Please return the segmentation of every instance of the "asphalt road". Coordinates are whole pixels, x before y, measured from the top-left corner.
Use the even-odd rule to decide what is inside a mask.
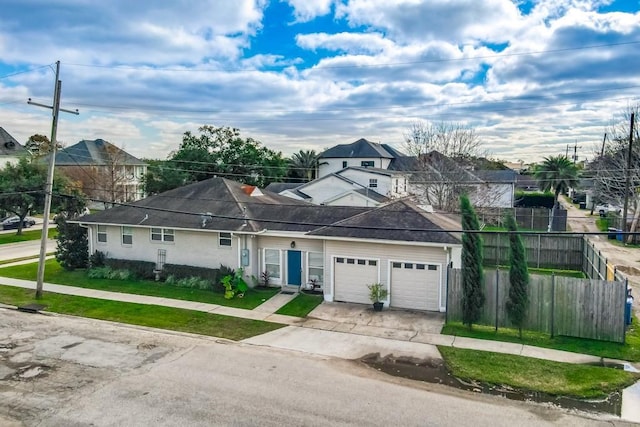
[[[354,361],[348,361],[176,333],[167,333],[80,318],[28,314],[0,308],[0,426],[196,426],[226,425],[295,426],[466,426],[624,425],[616,420],[590,419],[545,406],[511,401],[388,376]]]
[[[40,252],[40,240],[35,240],[15,243],[0,245],[0,260],[6,260],[27,257],[34,256],[38,256]],[[47,245],[47,252],[54,252],[56,248],[57,243],[55,240],[49,239]]]

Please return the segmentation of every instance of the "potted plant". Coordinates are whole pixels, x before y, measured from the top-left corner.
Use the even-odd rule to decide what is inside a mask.
[[[367,286],[369,290],[369,297],[373,304],[374,311],[382,311],[383,305],[382,301],[387,298],[388,292],[386,288],[383,284],[379,283],[374,283]]]

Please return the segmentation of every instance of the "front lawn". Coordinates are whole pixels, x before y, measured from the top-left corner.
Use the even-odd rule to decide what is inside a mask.
[[[20,306],[31,303],[46,305],[46,311],[91,318],[144,326],[212,336],[234,340],[240,340],[272,331],[285,326],[274,323],[214,314],[168,307],[121,302],[58,294],[49,292],[45,293],[42,299],[35,300],[33,290],[0,285],[0,302],[11,305]]]
[[[619,369],[563,363],[513,355],[448,347],[438,347],[446,364],[454,376],[464,380],[473,380],[494,385],[505,385],[521,390],[536,391],[558,396],[565,396],[581,398],[597,398],[604,397],[615,391],[620,390],[635,383],[640,375]]]
[[[313,295],[302,293],[300,293],[292,300],[277,311],[276,314],[288,315],[298,317],[305,317],[324,300],[322,295]]]
[[[278,288],[268,289],[249,289],[243,298],[225,299],[222,293],[218,293],[208,290],[194,289],[167,285],[162,282],[143,280],[118,280],[89,278],[85,270],[65,271],[54,258],[46,261],[45,270],[45,282],[107,291],[127,293],[201,302],[246,309],[253,309],[279,292]],[[29,280],[36,280],[37,274],[37,263],[31,263],[22,265],[0,268],[0,276]]]
[[[638,325],[638,321],[635,317],[633,323],[627,331],[625,344],[572,337],[558,336],[551,338],[549,334],[541,332],[523,330],[523,338],[519,339],[517,329],[499,328],[496,333],[494,326],[474,325],[472,330],[458,322],[450,322],[443,327],[442,334],[459,336],[489,340],[508,342],[567,351],[572,352],[593,355],[606,358],[625,360],[635,362],[640,361],[640,329]]]
[[[21,242],[28,241],[37,240],[41,239],[42,234],[42,230],[31,230],[23,229],[22,235],[18,235],[14,233],[4,233],[0,234],[0,245],[5,244]],[[48,235],[49,239],[54,239],[57,235],[57,228],[53,227],[48,230]]]

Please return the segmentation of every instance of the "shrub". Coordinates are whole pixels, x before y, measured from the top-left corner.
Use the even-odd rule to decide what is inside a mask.
[[[155,263],[146,261],[106,258],[104,262],[105,265],[115,270],[129,270],[132,275],[140,279],[155,280],[155,275],[153,272],[155,268]]]
[[[89,258],[89,266],[90,268],[101,267],[105,266],[106,256],[104,252],[98,251],[96,250]]]
[[[232,274],[228,274],[221,278],[221,283],[225,290],[224,295],[225,299],[231,299],[235,296],[242,298],[247,290],[248,290],[248,286],[246,282],[243,277],[244,273],[243,269],[240,268]]]
[[[555,201],[555,197],[553,193],[549,192],[526,192],[518,191],[515,195],[515,207],[525,207],[529,208],[538,207],[542,207],[550,209],[554,207]]]
[[[130,280],[135,279],[135,275],[131,271],[124,269],[114,269],[107,266],[99,267],[92,268],[88,270],[87,275],[89,278],[100,279],[123,280]]]
[[[202,279],[205,279],[213,283],[217,283],[220,276],[218,269],[172,264],[165,264],[163,268],[163,274],[166,277],[171,275],[178,279],[192,277],[198,277]]]
[[[185,278],[178,278],[173,275],[169,275],[165,280],[165,284],[179,287],[195,289],[208,290],[212,288],[210,281],[197,277],[193,276]]]

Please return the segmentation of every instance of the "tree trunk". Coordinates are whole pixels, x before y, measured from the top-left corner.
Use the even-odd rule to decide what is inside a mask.
[[[638,226],[638,223],[640,219],[640,209],[636,209],[634,213],[634,215],[631,226],[629,230],[631,232],[635,232]],[[633,243],[634,239],[634,235],[630,234],[628,234],[626,238],[627,245]],[[623,218],[623,221],[624,229],[626,229],[626,218]]]

